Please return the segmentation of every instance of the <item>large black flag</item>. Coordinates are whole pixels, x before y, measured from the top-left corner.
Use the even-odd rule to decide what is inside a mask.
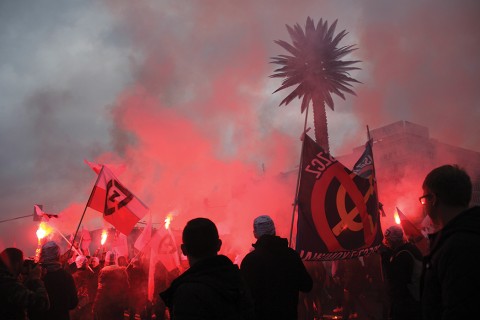
[[[298,202],[298,218],[296,244],[296,248],[303,260],[342,260],[366,255],[376,252],[380,245],[383,238],[379,220],[377,195],[373,177],[364,178],[349,170],[319,146],[307,134],[305,136]]]

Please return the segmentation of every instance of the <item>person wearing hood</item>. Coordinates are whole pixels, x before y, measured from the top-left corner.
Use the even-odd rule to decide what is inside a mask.
[[[50,300],[50,308],[47,312],[29,314],[31,320],[47,319],[66,320],[70,320],[69,311],[74,309],[78,303],[77,289],[72,275],[63,268],[60,261],[60,248],[55,241],[47,241],[41,248],[39,261],[42,267],[47,270],[43,278]]]
[[[42,269],[39,265],[33,266],[32,262],[29,267],[24,261],[23,252],[16,248],[6,248],[0,254],[0,319],[5,320],[22,320],[27,319],[26,315],[27,308],[33,312],[40,312],[49,309],[49,298],[43,282],[41,279]],[[24,281],[19,280],[23,275]]]
[[[211,220],[204,218],[196,218],[188,222],[183,231],[181,247],[183,254],[187,256],[190,268],[174,280],[169,288],[160,295],[169,309],[172,320],[193,319],[254,319],[253,305],[237,266],[232,263],[230,259],[223,255],[218,255],[222,242],[219,238],[217,228]]]
[[[480,206],[469,207],[472,194],[472,183],[467,173],[456,165],[444,165],[433,170],[427,175],[423,183],[423,194],[419,199],[424,209],[424,213],[429,216],[436,227],[436,232],[429,235],[430,245],[430,251],[424,259],[423,279],[421,299],[423,319],[471,319],[476,318],[479,310],[478,303],[480,299],[480,274],[479,270],[480,260]]]
[[[312,279],[305,267],[298,253],[288,246],[287,239],[276,236],[275,226],[273,220],[267,215],[261,215],[254,220],[253,229],[253,234],[257,241],[253,244],[254,250],[245,256],[241,264],[241,271],[247,284],[250,289],[254,302],[256,317],[258,319],[297,319],[297,308],[299,295],[299,291],[304,292],[308,292],[312,289],[313,283]]]

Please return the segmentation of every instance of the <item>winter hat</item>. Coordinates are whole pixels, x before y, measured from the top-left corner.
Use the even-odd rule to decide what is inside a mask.
[[[387,241],[392,242],[399,242],[403,241],[403,231],[401,227],[394,225],[386,229],[385,234],[384,234]]]
[[[116,256],[114,251],[109,251],[106,253],[105,260],[105,265],[112,265],[116,263]]]
[[[40,254],[40,262],[44,263],[53,262],[59,261],[60,257],[60,247],[53,241],[48,241],[42,246]]]
[[[256,238],[259,238],[264,235],[275,235],[275,226],[273,220],[267,215],[262,215],[258,217],[254,220],[253,228],[254,226],[254,234]]]
[[[86,256],[82,255],[80,255],[76,257],[75,262],[77,269],[79,269],[86,265],[85,264],[87,260]]]
[[[100,263],[99,258],[97,257],[92,257],[91,260],[91,265],[93,268],[97,267]]]

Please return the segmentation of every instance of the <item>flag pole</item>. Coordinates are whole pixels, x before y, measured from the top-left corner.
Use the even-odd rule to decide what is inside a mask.
[[[373,148],[373,140],[370,134],[369,127],[368,125],[366,126],[367,130],[367,134],[368,142],[370,145],[372,152],[372,174],[374,178],[374,187],[376,192],[377,198],[378,207],[380,211],[381,211],[383,216],[385,216],[385,213],[383,209],[383,204],[379,201],[378,196],[377,184],[376,179],[375,162],[373,158],[374,157]],[[381,261],[381,259],[379,263],[380,275],[382,282],[385,282],[385,274],[383,269],[383,265]],[[380,223],[380,216],[379,219],[378,223]]]
[[[141,254],[143,254],[145,249],[149,247],[150,244],[153,239],[153,230],[154,232],[153,226],[153,222],[150,227],[151,229],[150,238],[147,243],[143,246],[141,250],[138,250],[138,252],[130,261],[126,268],[127,268],[133,263],[134,259],[138,258]],[[148,213],[151,215],[151,212]]]
[[[68,239],[54,226],[51,224],[48,225],[50,226],[64,239],[67,243],[68,244],[72,245]],[[78,249],[72,246],[75,252],[80,256],[81,254],[82,253],[78,251]],[[93,273],[93,271],[91,267],[87,264],[87,268]],[[68,262],[68,258],[66,261]]]
[[[298,201],[299,188],[300,184],[300,180],[302,167],[303,157],[305,142],[305,136],[308,130],[307,131],[306,125],[307,127],[308,112],[309,108],[307,106],[306,111],[306,113],[304,122],[304,126],[302,136],[302,145],[300,158],[298,170],[296,186],[292,214],[291,226],[290,230],[289,243],[288,241],[289,246],[291,245],[293,232],[294,222],[295,213]]]
[[[102,168],[98,174],[97,177],[96,181],[93,188],[91,192],[88,200],[85,206],[79,223],[77,227],[74,235],[72,241],[69,251],[71,251],[75,242],[76,237],[78,233],[79,229],[81,225],[88,206],[91,200],[96,186],[103,172],[104,167],[102,164]]]
[[[379,201],[378,197],[377,182],[375,166],[375,162],[373,158],[374,157],[373,146],[373,139],[370,134],[369,127],[368,125],[366,126],[367,130],[367,134],[368,142],[372,151],[372,173],[374,178],[374,182],[375,190],[377,190],[377,196],[378,208],[381,213],[381,214],[384,218],[386,215],[384,210],[383,209],[383,204]]]

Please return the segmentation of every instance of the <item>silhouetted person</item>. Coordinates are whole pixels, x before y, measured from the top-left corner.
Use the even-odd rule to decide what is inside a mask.
[[[129,304],[129,319],[134,320],[136,314],[139,314],[141,319],[145,319],[147,317],[146,310],[147,304],[148,278],[148,274],[139,260],[136,258],[126,270],[129,277],[130,285],[131,286]]]
[[[340,281],[341,287],[343,289],[342,302],[342,306],[339,311],[342,313],[342,319],[356,318],[359,316],[358,312],[359,307],[362,307],[362,313],[368,314],[370,310],[365,310],[365,306],[363,302],[363,291],[366,287],[366,274],[365,269],[361,262],[358,258],[351,258],[353,259],[339,260],[337,269],[335,275]]]
[[[472,183],[466,172],[455,165],[444,165],[433,170],[427,175],[423,183],[423,195],[420,199],[425,212],[436,226],[438,231],[430,235],[430,251],[424,260],[424,269],[421,302],[424,319],[473,319],[478,317],[480,296],[480,206],[469,208],[472,192]]]
[[[321,261],[304,261],[304,264],[313,281],[313,286],[311,291],[304,293],[300,291],[299,297],[300,301],[299,308],[299,319],[309,319],[322,318],[324,312],[321,299],[323,292],[326,279],[326,271],[324,266]]]
[[[78,255],[75,260],[76,266],[76,271],[72,275],[74,279],[77,290],[77,295],[79,301],[76,308],[71,312],[71,320],[86,320],[93,319],[92,308],[93,301],[95,297],[94,295],[95,291],[92,292],[92,280],[94,280],[93,271],[87,269],[88,261],[87,257],[83,255]]]
[[[52,241],[48,241],[41,247],[39,263],[46,269],[46,273],[43,278],[50,300],[50,308],[48,311],[36,314],[29,314],[31,320],[49,320],[51,319],[66,320],[70,319],[69,312],[77,306],[78,302],[77,290],[72,275],[64,269],[60,261],[60,248],[56,242]]]
[[[127,268],[116,265],[115,253],[111,251],[108,251],[105,257],[105,266],[100,272],[98,278],[98,286],[96,295],[93,306],[94,319],[99,320],[124,320],[124,312],[128,307],[128,298],[130,287],[128,276],[126,269]]]
[[[0,253],[0,319],[7,320],[27,319],[26,314],[27,308],[33,312],[39,312],[49,309],[49,303],[48,294],[41,279],[42,272],[42,268],[39,266],[25,270],[24,279],[24,284],[20,279],[20,274],[24,263],[23,252],[15,248],[7,248]]]
[[[403,232],[401,227],[395,225],[388,228],[384,233],[384,237],[386,245],[390,250],[382,250],[382,264],[384,267],[384,273],[386,278],[390,301],[390,316],[392,320],[415,319],[421,319],[421,311],[419,299],[419,288],[420,274],[417,270],[419,266],[421,271],[422,255],[416,246],[410,243],[405,241]]]
[[[188,222],[183,231],[181,249],[188,259],[190,268],[172,282],[171,286],[165,291],[160,294],[169,309],[172,320],[193,319],[253,319],[253,305],[247,294],[247,290],[241,277],[238,267],[232,263],[230,259],[223,255],[218,255],[222,242],[219,238],[217,228],[211,220],[204,218],[196,218]]]
[[[274,223],[270,217],[266,215],[258,216],[254,221],[253,235],[258,240],[253,244],[254,250],[245,256],[241,264],[241,271],[246,281],[254,300],[256,319],[297,319],[297,308],[299,296],[299,291],[308,292],[312,289],[312,278],[308,273],[297,252],[288,247],[288,243],[287,239],[276,236]]]

